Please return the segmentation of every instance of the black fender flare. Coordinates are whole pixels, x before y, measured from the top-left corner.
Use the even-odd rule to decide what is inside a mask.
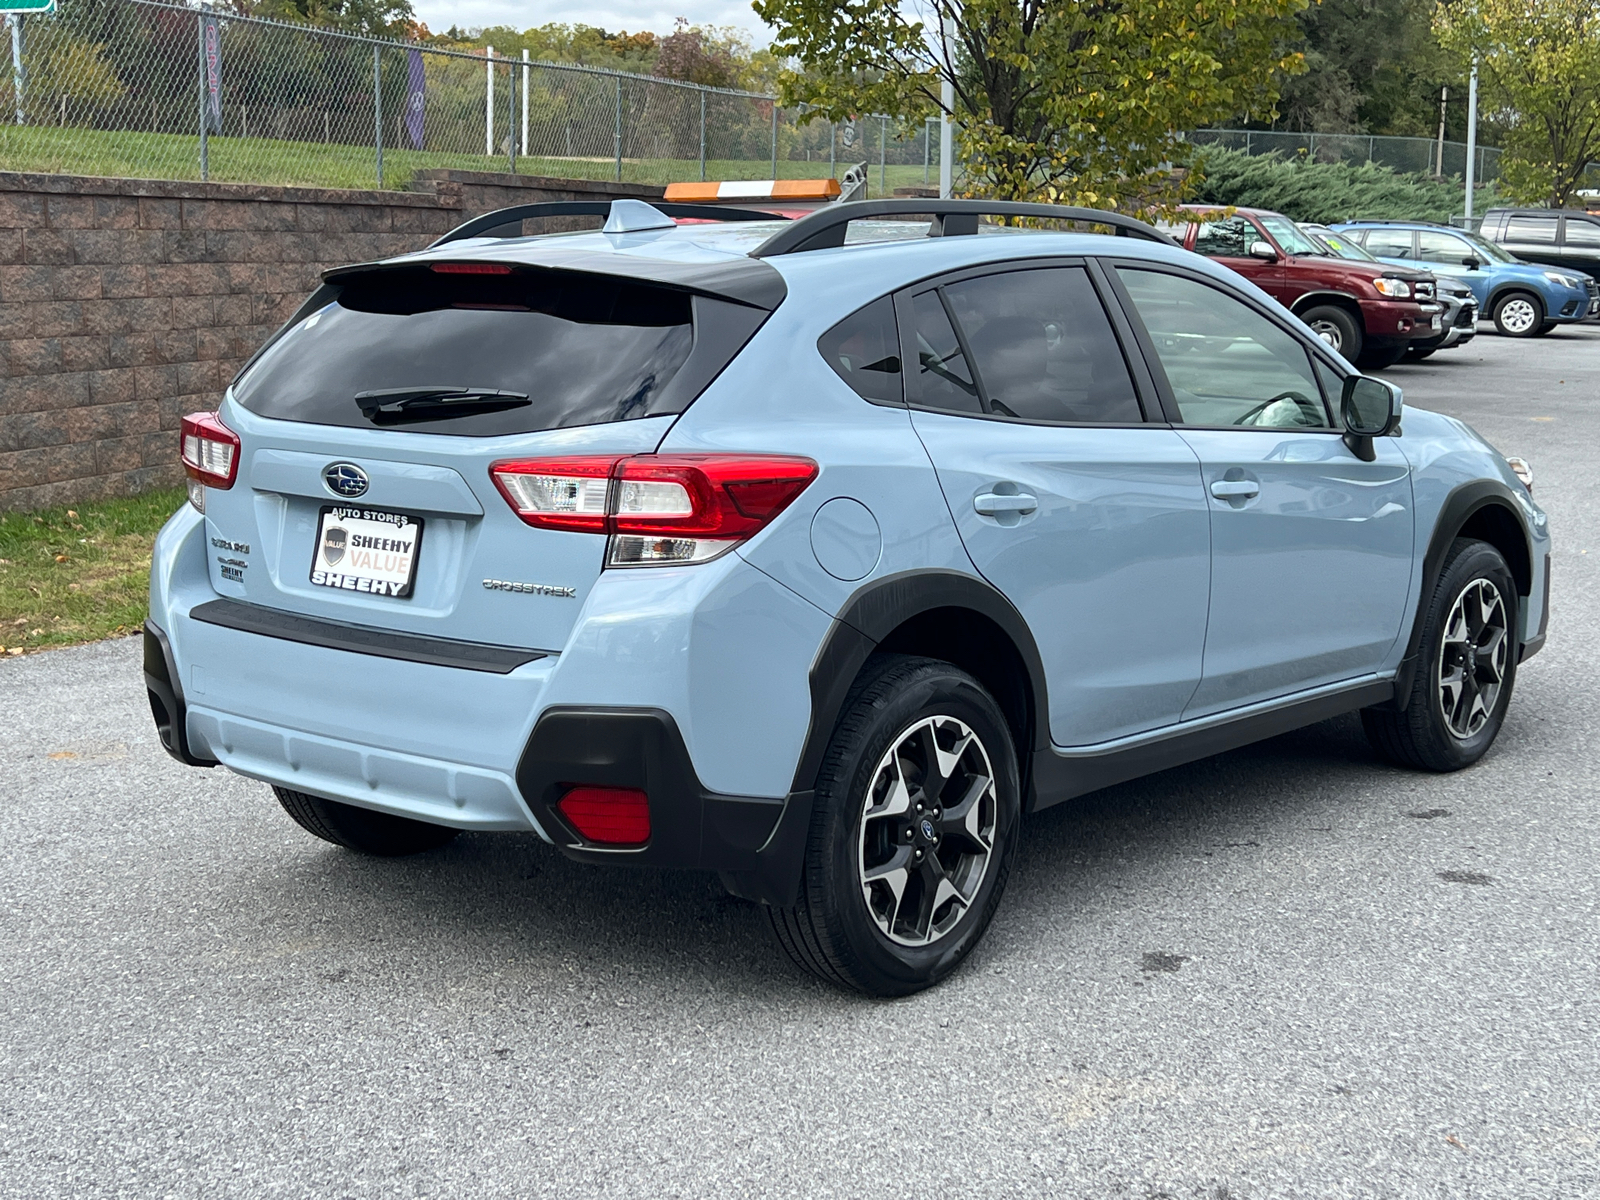
[[[1018,747],[1025,797],[1030,753],[1047,745],[1048,697],[1045,673],[1037,645],[1020,611],[997,589],[977,576],[944,569],[918,569],[888,575],[863,585],[845,601],[819,647],[808,676],[813,710],[791,791],[810,791],[851,687],[865,661],[894,630],[914,617],[938,609],[965,608],[987,617],[1013,642],[1028,674],[1032,719],[1025,744]]]
[[[1473,515],[1485,508],[1495,506],[1509,511],[1522,535],[1525,559],[1524,564],[1508,563],[1520,587],[1531,585],[1533,563],[1532,538],[1525,519],[1508,486],[1497,480],[1478,480],[1459,485],[1448,494],[1435,521],[1423,562],[1416,608],[1405,652],[1395,678],[1395,706],[1403,711],[1408,702],[1417,665],[1426,614],[1425,606],[1440,576],[1444,559],[1452,543]],[[1526,601],[1524,592],[1519,598],[1519,604]]]
[[[1504,282],[1490,289],[1482,311],[1492,319],[1493,311],[1500,300],[1509,292],[1523,292],[1535,298],[1547,319],[1549,317],[1548,303],[1536,284],[1518,280]]]

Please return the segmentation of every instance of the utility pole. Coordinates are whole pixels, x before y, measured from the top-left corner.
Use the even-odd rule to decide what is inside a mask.
[[[494,48],[490,44],[486,49],[486,157],[494,156],[493,139],[494,117]]]
[[[18,126],[26,124],[25,107],[25,69],[23,63],[24,38],[23,29],[23,15],[19,13],[9,16],[13,62],[13,78],[15,105],[15,121]]]
[[[954,35],[954,22],[947,12],[942,22],[941,39],[946,74],[941,84],[941,103],[943,110],[941,121],[941,144],[939,198],[950,198],[953,184],[952,155],[952,126],[951,115],[954,105],[954,86],[948,72],[954,68],[950,45]]]
[[[1442,85],[1438,131],[1436,174],[1442,178],[1444,174],[1443,165],[1446,125],[1446,116],[1448,96],[1448,85]]]
[[[1468,122],[1466,152],[1465,187],[1465,213],[1469,229],[1474,213],[1474,194],[1476,159],[1478,74],[1476,58],[1474,58],[1469,78]]]

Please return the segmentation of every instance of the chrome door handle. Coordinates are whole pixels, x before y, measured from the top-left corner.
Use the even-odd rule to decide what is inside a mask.
[[[1228,500],[1253,498],[1259,494],[1260,486],[1258,482],[1250,480],[1217,480],[1210,485],[1211,494],[1218,499]]]
[[[994,493],[981,493],[973,499],[974,510],[979,514],[992,516],[1004,513],[1012,513],[1024,515],[1034,512],[1038,507],[1037,498],[1030,494],[1003,495]]]

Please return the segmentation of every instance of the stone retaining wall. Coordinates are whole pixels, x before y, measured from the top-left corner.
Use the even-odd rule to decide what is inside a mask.
[[[658,198],[661,188],[459,171],[421,171],[407,192],[338,190],[0,173],[0,509],[30,509],[178,483],[177,430],[182,413],[215,407],[223,390],[254,349],[295,310],[327,267],[413,250],[475,215],[511,204],[560,199]]]

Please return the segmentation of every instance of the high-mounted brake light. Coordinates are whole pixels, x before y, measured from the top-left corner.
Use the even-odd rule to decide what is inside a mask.
[[[494,263],[464,262],[446,262],[431,264],[430,268],[434,273],[469,275],[508,275],[513,273],[513,269],[510,265]]]
[[[680,454],[537,459],[497,463],[490,469],[494,483],[523,521],[536,527],[610,534],[605,565],[616,567],[684,564],[708,561],[754,535],[798,497],[819,472],[812,459],[780,455]]]
[[[586,840],[611,845],[642,845],[650,839],[651,827],[647,793],[639,789],[581,786],[568,790],[556,806],[559,811]]]
[[[239,437],[212,412],[200,412],[184,416],[181,421],[180,454],[189,482],[190,501],[199,511],[204,512],[204,489],[208,487],[224,490],[231,488],[236,480],[241,443]]]

